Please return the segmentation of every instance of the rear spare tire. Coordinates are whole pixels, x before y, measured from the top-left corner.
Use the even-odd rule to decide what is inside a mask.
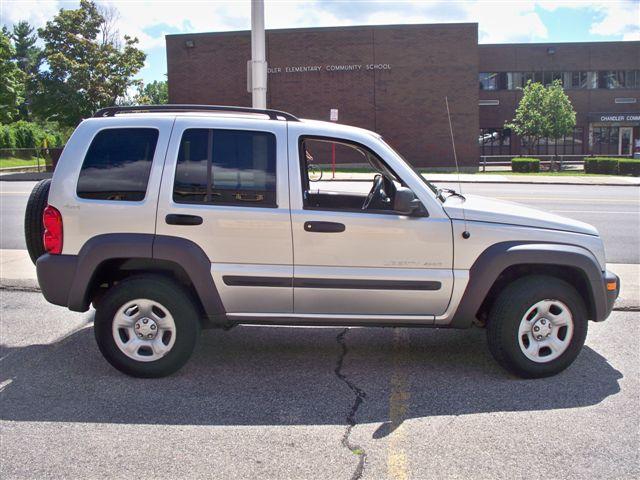
[[[44,231],[43,220],[43,213],[46,206],[47,206],[51,180],[45,179],[37,183],[30,194],[25,211],[24,227],[26,244],[29,255],[34,265],[39,257],[45,253],[43,242],[43,235]]]

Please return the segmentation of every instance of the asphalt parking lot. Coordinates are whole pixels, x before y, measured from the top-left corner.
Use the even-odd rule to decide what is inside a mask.
[[[2,290],[1,294],[0,405],[0,476],[4,478],[245,478],[330,479],[372,478],[637,478],[640,474],[640,387],[639,312],[615,312],[604,324],[591,324],[586,346],[572,368],[553,378],[528,381],[516,379],[499,368],[489,354],[482,330],[454,331],[418,329],[239,327],[227,332],[206,331],[190,363],[175,376],[158,380],[137,380],[118,373],[102,359],[93,340],[92,313],[78,314],[47,304],[39,293]]]

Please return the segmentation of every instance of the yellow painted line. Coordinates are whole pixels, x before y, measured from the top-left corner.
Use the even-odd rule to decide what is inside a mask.
[[[403,446],[405,442],[406,432],[403,423],[407,416],[408,404],[410,397],[408,372],[404,360],[409,342],[408,330],[404,328],[395,328],[394,332],[392,358],[393,372],[391,378],[391,391],[389,399],[389,412],[390,430],[389,441],[387,449],[387,470],[389,478],[396,480],[407,480],[409,476],[408,461],[406,452]]]
[[[591,198],[556,197],[536,196],[538,197],[524,197],[502,196],[493,196],[492,198],[504,200],[532,201],[543,202],[551,201],[556,202],[571,203],[575,202],[582,203],[590,203],[595,204],[600,203],[623,204],[635,205],[640,204],[640,195],[637,201],[632,199],[626,200],[613,199]]]

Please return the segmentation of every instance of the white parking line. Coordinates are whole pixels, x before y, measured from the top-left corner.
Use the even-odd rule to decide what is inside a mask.
[[[582,213],[599,214],[597,213],[604,214],[627,214],[640,215],[640,211],[610,211],[588,210],[549,210],[550,212],[555,213]]]

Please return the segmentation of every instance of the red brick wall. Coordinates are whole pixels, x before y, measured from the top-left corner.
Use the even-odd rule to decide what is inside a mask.
[[[468,167],[478,165],[478,52],[476,24],[426,25],[362,27],[278,30],[267,32],[267,59],[270,68],[282,67],[282,72],[268,74],[268,106],[290,112],[300,117],[328,120],[330,108],[339,108],[340,122],[377,131],[415,166],[453,167],[453,159],[444,98],[449,97],[457,149],[460,165]],[[223,33],[167,36],[169,98],[172,103],[224,104],[251,106],[251,96],[246,90],[246,63],[250,56],[250,32]],[[319,65],[323,67],[320,72],[285,73],[285,66]],[[362,65],[362,70],[349,72],[328,72],[326,65]],[[390,64],[390,70],[365,70],[367,64]],[[186,40],[192,40],[195,45],[192,49],[185,46]]]
[[[479,45],[479,72],[559,71],[640,70],[640,42],[598,42],[590,43]],[[588,128],[588,113],[607,112],[631,112],[638,111],[640,104],[615,104],[615,97],[636,97],[640,103],[640,89],[617,89],[613,90],[599,89],[568,89],[566,91],[577,113],[577,127]],[[495,128],[512,119],[521,96],[521,91],[480,91],[480,100],[496,99],[500,101],[499,106],[480,106],[480,127]],[[549,46],[556,50],[552,56],[547,53]]]

